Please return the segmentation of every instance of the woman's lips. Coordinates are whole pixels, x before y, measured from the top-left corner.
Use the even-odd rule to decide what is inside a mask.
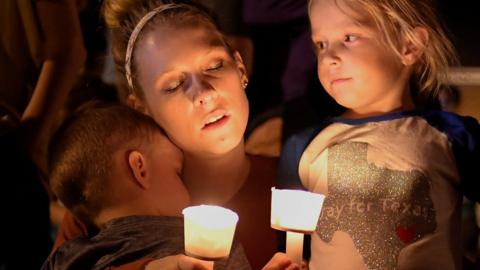
[[[231,116],[226,115],[222,115],[211,119],[203,126],[202,130],[210,130],[222,127],[224,125],[227,123],[230,117]]]

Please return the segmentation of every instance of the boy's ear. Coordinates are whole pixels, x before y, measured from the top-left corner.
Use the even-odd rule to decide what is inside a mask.
[[[126,104],[130,107],[137,111],[142,113],[147,114],[147,112],[146,108],[144,104],[138,97],[133,94],[129,94],[126,100]]]
[[[411,39],[405,38],[402,50],[402,63],[407,66],[414,65],[422,55],[428,43],[429,39],[429,34],[427,29],[423,27],[415,27],[413,33],[417,42],[413,42]]]
[[[248,82],[248,80],[247,71],[242,58],[239,52],[237,51],[235,51],[233,55],[235,60],[237,64],[237,68],[240,70],[241,74],[241,78],[242,82]]]
[[[133,175],[135,179],[137,184],[142,188],[147,190],[150,186],[150,184],[147,173],[147,166],[145,158],[141,152],[134,150],[129,153],[128,158],[128,162]]]

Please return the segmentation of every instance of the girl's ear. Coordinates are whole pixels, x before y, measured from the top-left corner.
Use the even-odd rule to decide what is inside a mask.
[[[414,39],[405,37],[405,39],[402,50],[402,63],[407,66],[414,65],[424,52],[429,40],[429,33],[427,29],[423,27],[415,27],[413,30]]]
[[[237,64],[237,67],[241,73],[241,79],[243,83],[248,82],[248,80],[247,71],[243,62],[243,60],[239,52],[237,51],[235,51],[233,55],[234,58]]]
[[[150,183],[148,177],[148,170],[145,158],[141,152],[134,150],[129,153],[128,157],[128,161],[130,169],[131,170],[137,184],[143,189],[147,189],[150,187]]]
[[[148,113],[144,104],[138,97],[133,94],[129,94],[126,100],[126,104],[130,107],[134,109],[139,112],[146,114]]]

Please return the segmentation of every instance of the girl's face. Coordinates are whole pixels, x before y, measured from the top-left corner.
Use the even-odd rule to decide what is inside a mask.
[[[238,53],[232,57],[225,47],[221,35],[211,27],[201,23],[194,26],[178,27],[158,27],[147,33],[137,46],[135,57],[135,62],[138,72],[138,81],[144,93],[144,103],[145,111],[163,128],[174,143],[187,153],[213,155],[224,154],[242,143],[248,117],[248,103],[243,86],[246,80],[245,69]]]
[[[312,31],[312,37],[317,53],[319,79],[326,90],[339,104],[349,109],[350,115],[369,115],[388,112],[398,108],[408,84],[408,75],[400,59],[393,51],[382,44],[381,37],[372,20],[361,14],[356,12],[340,1],[330,0],[314,0],[310,7],[310,19]]]

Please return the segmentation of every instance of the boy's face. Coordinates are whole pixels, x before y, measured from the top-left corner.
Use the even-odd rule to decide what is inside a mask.
[[[349,109],[355,114],[364,115],[385,112],[395,109],[401,99],[407,83],[406,76],[401,76],[404,66],[394,52],[381,43],[382,37],[374,25],[373,20],[351,9],[341,0],[313,0],[310,7],[310,19],[312,31],[312,39],[315,45],[318,63],[318,76],[326,91],[341,105]]]
[[[232,57],[227,50],[219,33],[210,27],[201,23],[195,26],[173,27],[158,27],[146,34],[137,47],[135,63],[139,72],[139,81],[145,96],[147,113],[164,129],[173,142],[186,152],[198,154],[223,154],[229,151],[242,142],[243,137],[248,117],[248,103],[241,81],[245,79],[244,68],[241,59]]]
[[[190,199],[189,194],[180,178],[183,160],[183,154],[167,137],[159,132],[153,135],[153,137],[148,146],[148,151],[145,156],[147,165],[150,171],[146,172],[151,176],[151,194],[157,209],[164,215],[176,215],[180,214],[182,210],[190,204]]]

